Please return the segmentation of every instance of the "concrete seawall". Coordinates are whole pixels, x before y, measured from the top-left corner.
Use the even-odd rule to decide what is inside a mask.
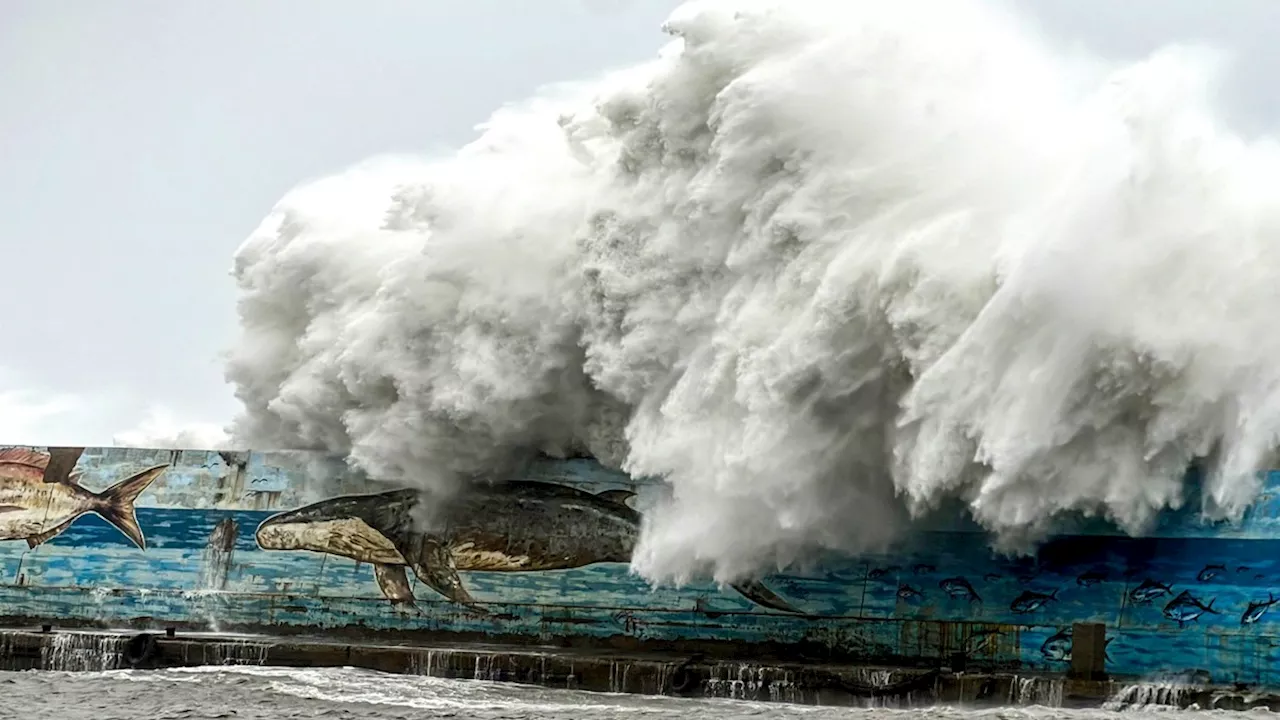
[[[975,707],[1027,706],[1121,708],[1156,705],[1229,710],[1280,709],[1280,694],[1196,684],[1189,678],[1144,683],[1131,680],[1075,680],[1059,675],[949,671],[818,664],[771,664],[686,657],[548,648],[518,648],[469,644],[428,646],[341,642],[315,637],[280,638],[218,634],[188,634],[0,629],[0,669],[68,671],[157,670],[197,666],[352,667],[384,672],[444,678],[515,683],[598,692],[685,696],[837,706],[904,708],[942,704]]]
[[[959,679],[988,678],[973,689],[972,699],[1010,698],[999,683],[1066,676],[1086,655],[1101,664],[1069,683],[1099,682],[1103,670],[1115,678],[1182,676],[1198,687],[1280,688],[1280,578],[1280,472],[1265,475],[1262,498],[1237,525],[1205,525],[1193,503],[1162,518],[1149,537],[1127,537],[1094,520],[1064,527],[1032,557],[1010,558],[990,553],[985,536],[960,516],[921,520],[912,536],[884,555],[814,557],[810,565],[722,586],[705,579],[679,587],[652,587],[628,568],[645,512],[665,492],[661,482],[627,477],[589,460],[539,460],[515,474],[447,499],[410,488],[382,486],[342,472],[342,459],[307,453],[0,446],[0,478],[11,491],[0,519],[0,627],[177,629],[176,642],[200,632],[270,636],[279,657],[306,638],[325,638],[307,647],[502,647],[503,657],[622,657],[668,667],[696,657],[716,659],[718,688],[749,682],[730,668],[787,668],[803,693],[873,692],[848,683],[856,671],[817,668],[880,668],[903,681],[938,668]],[[938,697],[971,697],[951,686],[935,676]],[[412,519],[424,502],[434,510],[431,529]],[[770,674],[769,694],[791,692]],[[583,672],[556,671],[562,676],[582,683]],[[514,678],[529,675],[520,665],[508,669]],[[1081,624],[1091,628],[1088,640],[1076,634]],[[1082,690],[1065,696],[1106,697]]]

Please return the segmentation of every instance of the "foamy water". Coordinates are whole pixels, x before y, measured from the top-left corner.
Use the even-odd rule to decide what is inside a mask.
[[[1194,456],[1207,456],[1206,508],[1213,517],[1234,518],[1253,497],[1280,433],[1280,339],[1272,315],[1280,299],[1280,153],[1272,140],[1246,141],[1232,132],[1212,103],[1221,59],[1205,49],[1172,46],[1130,65],[1063,52],[993,5],[971,0],[702,0],[680,7],[664,28],[672,42],[656,60],[593,80],[556,87],[496,112],[477,141],[448,157],[384,159],[299,188],[283,199],[235,256],[242,333],[227,371],[246,409],[234,428],[237,442],[258,447],[320,448],[343,453],[370,475],[437,490],[502,473],[531,452],[590,452],[616,468],[668,480],[670,496],[650,512],[632,565],[650,581],[678,581],[709,574],[723,581],[793,563],[814,551],[879,549],[911,527],[912,518],[948,503],[968,508],[1004,548],[1025,549],[1066,513],[1098,514],[1138,533],[1163,509],[1184,503],[1183,471]]]
[[[701,718],[725,720],[756,717],[760,720],[894,718],[903,720],[999,718],[1003,720],[1023,720],[1177,717],[1181,720],[1214,716],[1248,719],[1265,713],[1139,709],[1122,712],[1029,707],[977,710],[945,707],[903,710],[822,707],[587,693],[492,683],[390,675],[350,669],[296,669],[249,667],[209,667],[161,671],[114,671],[95,673],[34,672],[0,673],[6,699],[0,717],[59,720],[135,720],[139,718],[367,718],[371,720],[454,717],[481,720],[590,720],[612,718]]]

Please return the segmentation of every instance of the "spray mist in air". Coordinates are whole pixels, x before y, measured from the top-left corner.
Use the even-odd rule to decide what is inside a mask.
[[[678,582],[707,573],[724,582],[791,564],[818,550],[854,552],[883,547],[942,503],[961,503],[1002,548],[1027,548],[1068,514],[1096,515],[1138,533],[1162,510],[1188,501],[1182,474],[1192,458],[1206,457],[1205,508],[1214,518],[1233,518],[1251,500],[1280,428],[1280,337],[1273,317],[1280,300],[1280,155],[1272,141],[1247,142],[1227,131],[1211,103],[1219,61],[1206,50],[1174,46],[1127,66],[1057,53],[1016,18],[984,3],[953,0],[881,2],[725,0],[687,3],[664,26],[673,41],[654,61],[589,82],[561,86],[493,115],[477,140],[448,158],[378,160],[287,195],[236,254],[242,334],[228,370],[245,410],[233,429],[242,443],[341,452],[370,476],[441,490],[501,474],[532,453],[588,453],[630,474],[665,478],[668,494],[648,515],[632,567],[652,581]]]

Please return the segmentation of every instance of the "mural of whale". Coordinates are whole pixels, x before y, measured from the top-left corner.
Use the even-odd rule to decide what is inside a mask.
[[[405,571],[408,566],[421,582],[452,601],[481,611],[459,576],[458,571],[531,572],[577,568],[598,563],[629,563],[639,534],[640,514],[624,503],[635,494],[625,490],[611,490],[596,494],[554,483],[516,481],[486,486],[476,486],[435,506],[425,506],[426,493],[411,489],[331,498],[272,516],[260,523],[255,536],[259,547],[268,550],[300,550],[331,554],[373,564],[380,589],[393,604],[402,605],[414,602]],[[757,605],[785,612],[803,614],[759,581],[750,580],[730,585]]]

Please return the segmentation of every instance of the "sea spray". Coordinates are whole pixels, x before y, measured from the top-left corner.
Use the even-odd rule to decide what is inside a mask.
[[[1252,498],[1280,428],[1280,342],[1272,316],[1280,298],[1280,154],[1271,140],[1247,142],[1225,128],[1211,103],[1221,58],[1203,49],[1171,46],[1128,66],[1057,52],[1013,16],[992,5],[966,1],[843,2],[722,0],[686,3],[664,26],[674,40],[654,61],[589,82],[562,86],[494,114],[476,141],[449,158],[381,161],[299,188],[284,198],[235,256],[242,333],[228,370],[246,410],[232,429],[241,444],[339,451],[370,476],[444,491],[478,479],[501,479],[533,452],[591,455],[635,475],[664,477],[669,492],[648,514],[632,566],[651,580],[677,582],[708,573],[724,582],[793,562],[816,550],[856,551],[883,547],[929,510],[960,500],[1003,549],[1026,550],[1067,513],[1105,516],[1130,533],[1144,530],[1161,510],[1188,502],[1182,474],[1193,458],[1205,457],[1204,507],[1211,518],[1235,518]]]

